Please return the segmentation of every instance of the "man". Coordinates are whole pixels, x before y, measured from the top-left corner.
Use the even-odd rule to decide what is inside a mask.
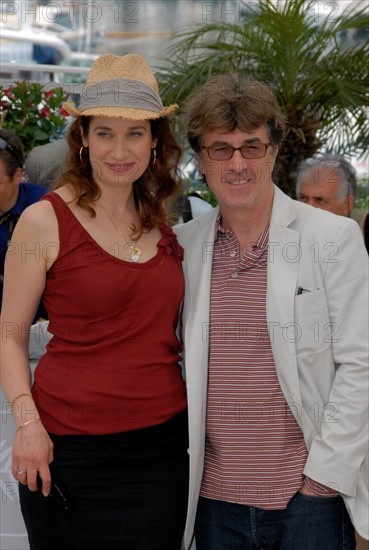
[[[52,189],[63,174],[68,168],[67,156],[69,151],[69,147],[66,138],[62,137],[54,141],[34,147],[27,156],[25,160],[25,172],[30,181],[37,181],[37,183]]]
[[[298,174],[296,185],[296,195],[299,200],[315,207],[330,211],[336,214],[352,218],[358,222],[362,231],[367,250],[369,251],[369,215],[368,211],[361,209],[354,209],[355,198],[357,191],[357,179],[356,172],[352,165],[342,157],[338,155],[325,154],[308,159],[301,164]]]
[[[175,229],[185,252],[186,295],[183,314],[185,359],[189,409],[190,451],[190,480],[188,516],[183,547],[190,547],[197,508],[195,532],[197,550],[278,548],[284,550],[325,550],[354,549],[355,535],[346,507],[358,531],[368,538],[368,493],[363,480],[367,474],[368,360],[367,257],[358,226],[351,220],[308,207],[287,197],[272,183],[272,173],[284,131],[284,118],[271,90],[266,85],[225,74],[209,81],[187,101],[188,137],[207,183],[217,198],[219,207]]]
[[[0,310],[2,301],[4,266],[6,253],[16,224],[21,214],[27,206],[36,202],[47,192],[47,188],[41,186],[36,184],[27,183],[22,183],[24,156],[23,145],[21,140],[11,129],[0,129]],[[40,304],[35,320],[46,315],[45,309]],[[31,251],[25,251],[25,253],[31,253]]]

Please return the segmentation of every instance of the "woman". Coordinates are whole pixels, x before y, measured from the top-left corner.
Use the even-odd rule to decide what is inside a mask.
[[[78,110],[68,103],[63,106],[75,118],[68,136],[70,151],[69,166],[58,188],[24,212],[13,235],[13,255],[8,255],[3,312],[2,384],[11,404],[16,424],[12,461],[12,473],[20,482],[20,501],[32,549],[175,549],[180,547],[186,511],[188,475],[186,394],[178,362],[181,343],[176,330],[183,293],[182,251],[166,221],[165,201],[178,190],[174,176],[180,152],[165,119],[177,106],[163,107],[154,75],[142,57],[135,55],[119,56],[103,55],[91,67]],[[36,369],[34,385],[30,387],[26,334],[41,294],[49,313],[49,331],[54,335]],[[23,327],[10,334],[9,326]]]

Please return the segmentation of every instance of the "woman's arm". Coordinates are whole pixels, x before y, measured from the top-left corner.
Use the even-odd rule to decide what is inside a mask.
[[[1,314],[1,363],[1,381],[4,392],[12,407],[16,428],[13,446],[12,469],[14,477],[23,483],[27,483],[31,490],[37,490],[37,472],[41,476],[43,483],[43,494],[48,495],[50,488],[50,474],[48,465],[53,459],[51,440],[43,426],[31,394],[31,384],[28,353],[28,335],[30,326],[44,289],[47,271],[55,258],[48,258],[49,242],[58,242],[58,231],[56,217],[49,202],[41,202],[30,206],[21,216],[13,234],[6,258],[5,267],[3,302]],[[55,253],[55,244],[52,248]]]

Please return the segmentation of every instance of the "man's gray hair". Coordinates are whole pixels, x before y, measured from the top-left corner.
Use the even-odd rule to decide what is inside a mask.
[[[356,171],[352,165],[340,155],[327,154],[323,154],[318,156],[307,159],[301,163],[298,172],[296,182],[296,195],[298,196],[302,179],[305,173],[320,167],[331,170],[339,176],[339,185],[337,195],[338,201],[343,202],[350,195],[356,196],[357,190],[357,178]]]

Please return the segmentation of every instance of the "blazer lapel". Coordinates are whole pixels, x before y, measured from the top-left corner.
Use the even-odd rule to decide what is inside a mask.
[[[302,404],[296,358],[295,345],[299,329],[294,322],[294,303],[297,289],[299,258],[300,256],[299,233],[288,227],[296,218],[292,200],[286,196],[276,187],[270,225],[269,244],[268,252],[269,256],[267,278],[267,318],[273,354],[280,384],[286,399],[297,421],[301,420]]]
[[[206,400],[208,373],[209,330],[210,294],[212,261],[215,233],[215,223],[219,209],[215,209],[210,216],[204,215],[205,220],[198,219],[196,229],[185,245],[185,255],[184,268],[186,279],[186,285],[183,315],[184,319],[184,348],[186,381],[188,392],[190,423],[201,430],[205,428]],[[194,439],[194,445],[198,446],[198,440]]]

